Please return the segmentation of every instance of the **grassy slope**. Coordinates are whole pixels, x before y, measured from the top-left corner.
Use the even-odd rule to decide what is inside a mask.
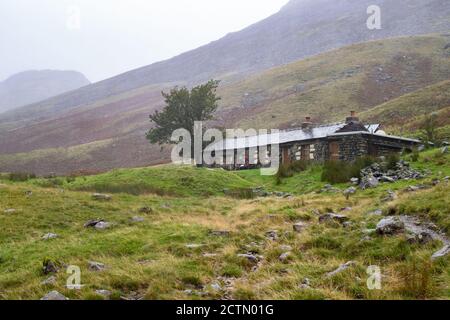
[[[210,294],[204,298],[220,298],[227,295],[237,299],[365,299],[449,298],[448,285],[450,279],[448,258],[429,264],[429,256],[442,246],[438,242],[422,246],[408,244],[404,236],[384,237],[373,236],[371,240],[362,241],[363,229],[373,228],[381,218],[365,214],[375,208],[422,216],[435,222],[450,234],[449,185],[444,183],[431,189],[414,193],[402,192],[407,185],[418,183],[414,181],[385,184],[375,189],[360,191],[348,201],[340,194],[303,194],[290,199],[269,198],[248,200],[238,200],[225,197],[198,197],[199,192],[190,191],[193,197],[158,196],[149,194],[137,196],[127,193],[116,193],[111,202],[97,202],[92,200],[89,193],[59,188],[43,188],[32,182],[16,183],[0,181],[0,298],[37,299],[54,288],[74,299],[101,298],[94,293],[97,288],[113,290],[113,299],[132,294],[151,299],[195,299],[200,297],[185,295],[184,290],[204,285]],[[77,179],[70,188],[99,187],[99,191],[116,180],[127,183],[125,178],[143,178],[150,185],[160,185],[162,176],[143,168]],[[57,284],[44,286],[39,283],[46,278],[40,271],[42,260],[47,257],[66,264],[81,266],[84,287],[80,290],[68,290],[64,287],[67,276],[64,271],[57,273]],[[172,171],[164,178],[166,187],[175,187],[183,176],[200,174],[208,182],[211,176],[216,178],[215,184],[245,184],[232,173],[182,168]],[[450,156],[441,156],[437,151],[427,151],[414,166],[431,171],[424,183],[450,174]],[[336,211],[349,206],[353,209],[347,213],[353,224],[350,228],[318,223],[313,208],[324,212],[331,209]],[[380,265],[383,275],[383,290],[369,291],[366,286],[366,268],[370,265]],[[303,183],[320,186],[317,173],[307,177],[302,174],[285,180],[284,185],[276,187],[290,189]],[[252,249],[265,257],[258,270],[252,272],[250,263],[235,256]],[[102,232],[83,228],[83,224],[91,218],[103,218],[115,224],[112,228]],[[349,260],[357,261],[357,266],[331,279],[323,276]],[[234,285],[225,292],[216,292],[208,286],[218,281],[223,287],[222,276],[227,277]],[[293,246],[290,260],[284,264],[278,260],[281,245]],[[254,171],[238,174],[256,184],[272,185],[270,181],[258,178]],[[387,204],[380,200],[388,188],[398,190],[399,199]],[[93,272],[86,269],[89,260],[104,262],[108,268],[102,272]],[[304,221],[308,227],[300,234],[292,234],[292,222]],[[215,237],[207,235],[209,230],[231,230],[231,237]],[[264,232],[276,229],[281,236],[277,241],[269,241]],[[48,241],[41,240],[42,235],[48,232],[56,232],[60,238]],[[311,279],[311,289],[298,289],[305,276]],[[139,224],[130,223],[130,217],[142,215],[146,220]],[[411,283],[411,277],[428,276],[423,284]],[[152,207],[153,212],[149,214],[137,213],[142,206]],[[4,214],[6,208],[17,208],[17,213]],[[204,245],[196,249],[186,248],[191,243]],[[204,257],[202,253],[216,253],[211,257]],[[209,188],[196,183],[195,188]],[[26,191],[32,191],[32,195],[26,195]],[[224,181],[226,175],[232,176]]]
[[[395,129],[402,128],[408,130],[413,130],[419,128],[421,122],[426,115],[436,111],[439,115],[439,126],[445,126],[450,124],[449,116],[450,104],[450,79],[442,82],[429,86],[385,103],[361,114],[361,118],[367,122],[381,122],[386,128]]]

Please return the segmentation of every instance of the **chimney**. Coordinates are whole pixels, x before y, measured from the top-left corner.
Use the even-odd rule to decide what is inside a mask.
[[[347,124],[353,122],[359,122],[359,118],[357,116],[355,111],[351,111],[350,117],[348,117],[346,118],[346,122]]]
[[[313,125],[312,120],[311,122],[311,117],[307,116],[306,118],[305,116],[305,122],[302,123],[301,128],[307,130],[308,130],[312,129]]]

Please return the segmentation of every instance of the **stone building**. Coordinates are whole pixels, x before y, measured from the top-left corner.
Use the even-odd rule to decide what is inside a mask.
[[[404,150],[411,150],[422,143],[418,140],[389,135],[382,131],[379,124],[364,125],[353,111],[345,122],[325,125],[315,125],[308,116],[300,128],[294,129],[279,132],[277,136],[280,153],[280,163],[287,164],[297,160],[305,160],[322,162],[328,160],[353,161],[359,157],[367,155],[374,156],[383,156],[393,153],[398,153]],[[263,141],[274,141],[266,137],[254,136],[244,138],[228,139],[221,142],[220,147],[224,152],[234,150],[234,158],[228,159],[224,155],[224,166],[232,169],[266,165],[260,161],[259,154],[261,147],[267,147]]]

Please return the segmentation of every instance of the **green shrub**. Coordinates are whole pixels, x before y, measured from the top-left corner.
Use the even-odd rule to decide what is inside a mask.
[[[388,155],[386,159],[386,165],[385,165],[387,170],[392,170],[396,169],[396,167],[397,163],[400,161],[400,155],[397,153],[392,153]]]
[[[323,167],[323,171],[321,179],[325,182],[334,183],[344,183],[349,182],[350,179],[354,177],[359,178],[361,175],[361,170],[369,166],[375,162],[375,159],[372,157],[366,156],[359,158],[353,162],[348,162],[331,160],[326,162]]]
[[[11,181],[21,182],[36,178],[36,175],[32,173],[20,172],[9,173],[8,179]]]
[[[287,178],[291,177],[296,173],[305,171],[310,165],[310,162],[305,160],[298,160],[286,165],[287,164],[281,164],[277,173],[276,177],[276,181],[278,185],[281,184],[283,178]]]

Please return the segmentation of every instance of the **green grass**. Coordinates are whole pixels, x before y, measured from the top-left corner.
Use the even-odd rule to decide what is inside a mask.
[[[151,193],[161,195],[184,196],[210,196],[224,194],[225,189],[249,188],[252,184],[235,174],[219,169],[195,168],[187,166],[164,165],[155,167],[131,169],[120,169],[97,175],[76,177],[75,179],[42,179],[34,182],[43,186],[47,184],[59,184],[71,190],[103,192],[112,193],[147,194]]]
[[[260,176],[257,170],[233,172],[182,167],[163,167],[119,170],[96,176],[78,177],[49,188],[45,179],[13,182],[1,176],[0,183],[0,299],[38,299],[51,290],[57,290],[72,299],[102,299],[94,290],[105,289],[112,291],[112,299],[135,296],[147,299],[219,299],[227,296],[237,299],[450,299],[448,284],[450,280],[448,258],[431,263],[429,257],[443,245],[437,242],[424,245],[409,244],[404,235],[385,237],[373,235],[363,242],[364,230],[374,228],[381,217],[366,215],[371,209],[380,208],[385,212],[413,215],[432,221],[449,234],[449,185],[444,183],[426,190],[411,193],[403,191],[407,186],[419,183],[429,184],[433,180],[450,174],[450,158],[435,149],[423,152],[413,166],[431,172],[426,179],[418,181],[403,181],[392,184],[382,184],[377,188],[358,192],[347,200],[342,193],[313,193],[322,187],[320,166],[312,166],[305,171],[284,179],[278,186],[274,177]],[[75,265],[81,268],[82,290],[65,289],[67,275],[63,267],[57,274],[55,285],[40,285],[48,277],[41,272],[42,262],[49,258],[61,265]],[[221,187],[240,187],[262,185],[269,189],[291,192],[295,197],[288,199],[273,197],[250,199],[236,199],[222,195]],[[345,207],[353,207],[345,213],[353,224],[346,228],[334,223],[319,224],[316,212],[339,211]],[[370,291],[366,285],[366,268],[371,265],[379,265],[383,273],[382,290]],[[84,222],[99,217],[113,224],[111,228],[101,231],[83,228]],[[263,259],[257,269],[252,271],[254,264],[236,255],[250,251],[262,255]],[[356,261],[355,266],[332,278],[324,275],[349,260]],[[93,191],[113,191],[111,202],[95,201],[90,197]],[[387,203],[380,200],[388,189],[397,190],[398,200]],[[107,266],[101,273],[88,270],[88,261],[99,261]],[[278,261],[284,244],[292,247],[290,259],[284,262]],[[306,224],[305,230],[298,234],[293,232],[292,224],[300,221]],[[210,235],[210,230],[230,230],[230,236],[219,237]],[[267,230],[277,230],[279,237],[275,242],[266,237]],[[40,238],[49,231],[60,236],[47,242]],[[181,178],[194,177],[189,186],[179,186]],[[298,288],[306,277],[311,281],[311,289]],[[142,216],[145,222],[135,223],[130,221],[133,216]],[[218,282],[224,290],[217,292],[209,286]],[[161,195],[152,193],[155,187],[168,193]],[[149,213],[139,212],[143,206],[151,208]],[[232,289],[227,289],[224,279],[232,282]],[[17,209],[14,213],[4,213],[9,208]],[[145,186],[136,188],[129,181]],[[342,189],[350,184],[334,185]],[[172,195],[173,190],[178,190],[181,195]],[[187,294],[184,290],[192,290],[194,295]]]

